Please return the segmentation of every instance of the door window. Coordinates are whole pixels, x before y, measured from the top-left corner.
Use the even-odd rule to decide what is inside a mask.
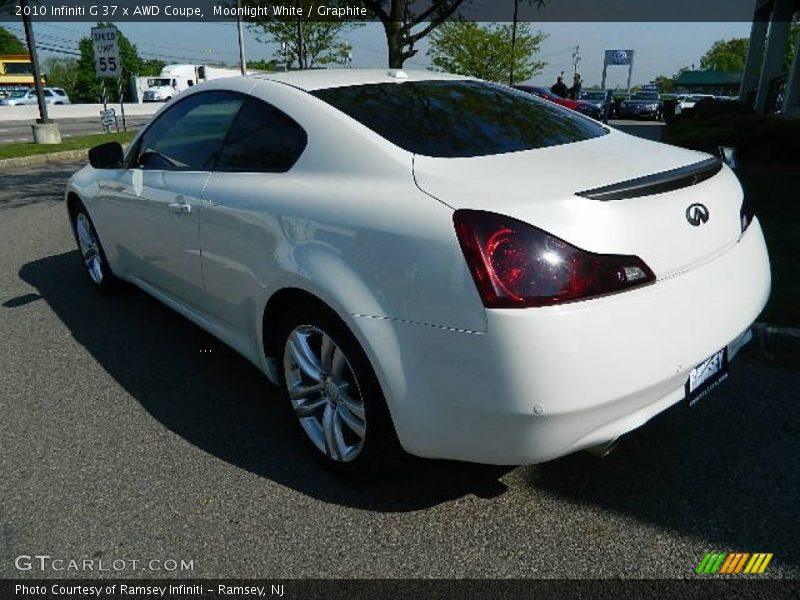
[[[200,171],[211,169],[218,156],[221,146],[236,115],[244,100],[244,96],[231,92],[211,91],[190,96],[170,107],[149,127],[142,137],[133,164],[144,169]]]
[[[254,98],[247,98],[231,128],[216,167],[217,171],[239,172],[283,173],[289,171],[299,158],[307,145],[307,135],[304,129],[286,114],[271,105]]]

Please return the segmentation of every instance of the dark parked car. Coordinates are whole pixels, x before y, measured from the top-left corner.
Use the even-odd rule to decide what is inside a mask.
[[[631,98],[621,101],[619,107],[619,118],[642,118],[642,117],[660,120],[661,116],[661,103],[659,94],[656,92],[639,92],[631,95]]]
[[[601,113],[605,112],[608,101],[608,92],[604,90],[592,90],[588,91],[581,92],[580,100],[597,106]]]
[[[578,112],[596,120],[601,120],[602,116],[602,110],[596,104],[582,100],[578,100],[562,98],[554,94],[545,88],[523,85],[515,85],[514,88],[524,92],[536,95],[551,102]]]

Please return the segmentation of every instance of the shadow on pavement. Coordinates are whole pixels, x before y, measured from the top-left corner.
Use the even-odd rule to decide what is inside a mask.
[[[729,382],[691,408],[679,404],[624,438],[617,451],[601,462],[582,454],[575,455],[526,471],[527,480],[536,488],[550,491],[574,503],[596,507],[720,545],[707,551],[774,552],[776,563],[800,564],[798,509],[800,505],[800,412],[797,393],[798,374],[737,356]],[[777,393],[775,384],[763,387],[758,377],[766,374],[782,383]]]
[[[412,466],[386,481],[368,484],[343,482],[317,464],[297,433],[294,417],[264,375],[249,362],[188,321],[130,285],[110,296],[102,296],[93,290],[85,277],[77,251],[36,260],[22,267],[19,276],[35,287],[75,338],[112,377],[157,420],[191,444],[234,465],[324,501],[369,510],[385,512],[416,511],[470,494],[482,497],[495,497],[507,489],[499,479],[508,469],[439,461],[414,460]],[[5,311],[25,304],[33,294],[4,302]]]
[[[0,199],[0,211],[17,208],[39,203],[60,201],[64,200],[63,191],[70,176],[82,166],[82,161],[71,161],[63,163],[51,163],[18,169],[12,169],[0,171],[0,177],[3,193]]]

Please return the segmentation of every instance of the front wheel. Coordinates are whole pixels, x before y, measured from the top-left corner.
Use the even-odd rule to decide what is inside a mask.
[[[109,266],[102,246],[91,219],[84,205],[78,202],[70,214],[73,231],[84,267],[93,285],[102,292],[108,292],[116,285],[117,281]]]
[[[341,473],[365,477],[374,477],[394,465],[403,454],[378,380],[363,350],[344,324],[327,309],[310,305],[293,309],[284,315],[279,326],[279,338],[282,342],[281,386],[297,419],[303,436],[310,444],[315,455],[329,468]]]

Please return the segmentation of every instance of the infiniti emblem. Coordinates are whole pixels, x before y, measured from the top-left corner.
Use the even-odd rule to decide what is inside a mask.
[[[688,222],[693,226],[697,227],[707,222],[709,219],[710,214],[708,208],[702,204],[696,203],[689,206],[686,211],[686,217]]]

